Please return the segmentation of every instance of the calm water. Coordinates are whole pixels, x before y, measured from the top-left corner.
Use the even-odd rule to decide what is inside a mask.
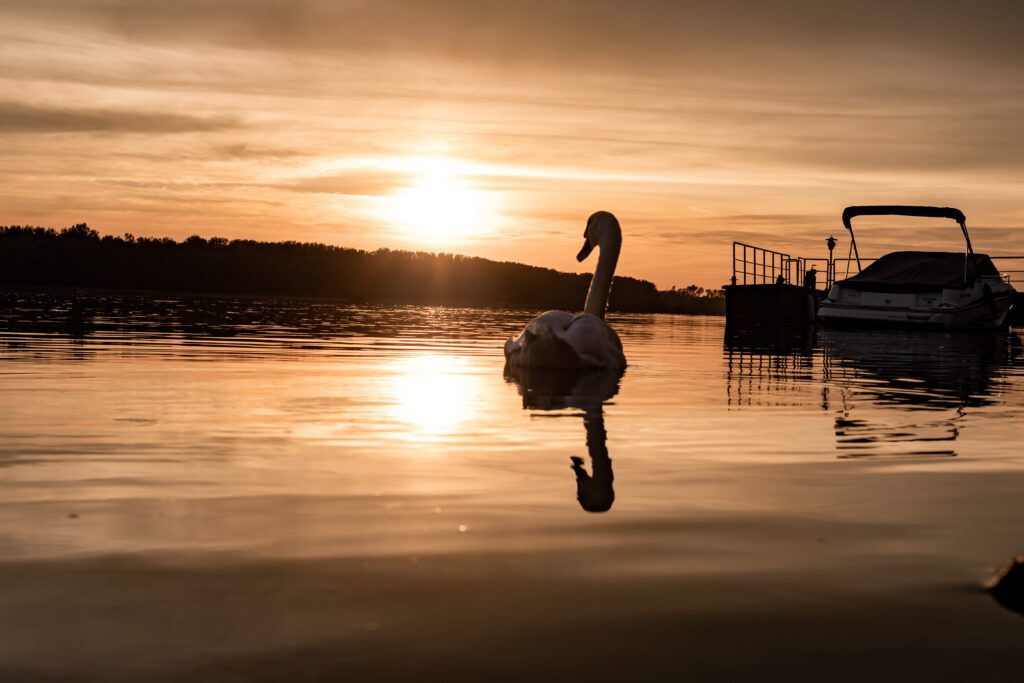
[[[0,314],[0,680],[82,680],[506,680],[571,678],[772,679],[1004,680],[1024,663],[1024,618],[998,605],[977,587],[995,568],[1024,549],[1024,364],[1018,335],[832,331],[758,337],[726,333],[723,319],[658,315],[612,316],[631,364],[625,374],[505,376],[500,345],[537,312],[418,308],[361,308],[306,302],[6,294]]]

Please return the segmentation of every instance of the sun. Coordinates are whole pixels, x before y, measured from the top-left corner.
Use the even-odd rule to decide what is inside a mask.
[[[498,206],[493,192],[476,187],[463,169],[456,163],[447,159],[422,159],[412,161],[407,165],[412,182],[394,192],[388,199],[384,218],[397,230],[410,239],[435,244],[448,244],[491,232]]]

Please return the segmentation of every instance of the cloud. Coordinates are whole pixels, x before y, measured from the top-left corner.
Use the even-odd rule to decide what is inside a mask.
[[[215,131],[239,127],[237,120],[225,117],[202,117],[172,113],[107,109],[52,107],[30,105],[17,102],[0,102],[0,133],[13,134],[71,133],[78,132],[153,134],[166,134]]]
[[[873,46],[888,45],[907,51],[924,50],[1020,62],[1018,30],[1024,19],[1024,6],[1015,0],[990,0],[982,9],[968,3],[936,3],[932,0],[893,2],[878,0],[779,0],[768,3],[757,0],[635,0],[629,3],[595,2],[591,0],[519,0],[298,0],[179,0],[173,3],[156,3],[149,0],[8,0],[5,10],[19,15],[90,25],[135,41],[200,42],[274,50],[362,53],[380,51],[474,59],[495,59],[507,64],[533,60],[563,59],[575,64],[623,62],[636,67],[638,58],[649,66],[733,61],[760,52],[830,48],[835,57],[853,51],[863,58]]]
[[[282,159],[288,158],[308,156],[309,152],[281,147],[267,147],[241,142],[213,145],[214,155],[226,158],[244,160]]]
[[[755,0],[635,0],[629,3],[600,0],[188,0],[0,0],[0,126],[7,164],[0,171],[0,200],[7,221],[65,222],[69,205],[91,223],[108,219],[140,234],[139,224],[273,238],[324,239],[369,248],[402,244],[366,207],[415,180],[399,162],[421,156],[449,157],[477,168],[464,179],[473,188],[502,196],[508,228],[493,252],[546,266],[563,263],[549,245],[562,234],[577,238],[581,219],[600,206],[617,212],[630,233],[623,261],[635,275],[679,282],[720,283],[733,238],[797,252],[821,248],[844,206],[853,203],[936,203],[960,206],[1009,251],[1020,251],[1019,177],[1024,163],[1024,51],[1019,48],[1024,2],[992,0],[979,5],[918,0]]]
[[[296,192],[334,194],[356,196],[378,196],[389,195],[397,188],[408,184],[409,180],[407,174],[381,171],[372,169],[360,169],[343,171],[326,175],[313,176],[286,183],[278,187]]]

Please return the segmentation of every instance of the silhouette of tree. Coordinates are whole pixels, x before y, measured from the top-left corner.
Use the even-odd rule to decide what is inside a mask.
[[[314,243],[239,240],[193,235],[181,242],[168,238],[100,235],[83,222],[59,231],[49,228],[20,226],[0,227],[0,285],[145,290],[172,292],[326,297],[361,303],[397,303],[578,309],[584,301],[591,276],[509,262],[500,262],[454,254],[399,251],[384,248],[366,251]],[[610,295],[609,310],[628,312],[673,312],[719,314],[725,311],[722,290],[705,290],[695,285],[660,293],[652,282],[617,275]]]

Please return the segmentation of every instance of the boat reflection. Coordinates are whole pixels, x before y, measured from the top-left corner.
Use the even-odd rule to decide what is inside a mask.
[[[991,405],[997,401],[997,388],[1003,372],[1013,360],[1020,343],[1014,334],[975,332],[940,332],[839,330],[824,328],[818,337],[825,363],[826,380],[840,388],[835,427],[838,446],[847,451],[845,458],[871,453],[873,445],[900,446],[905,455],[956,456],[954,442],[958,439],[969,410]],[[856,417],[857,403],[880,409],[877,418],[872,420]],[[880,420],[883,411],[890,419]]]
[[[956,456],[955,444],[970,410],[998,403],[998,389],[1009,367],[1020,354],[1020,338],[1013,332],[941,332],[820,328],[815,330],[727,329],[725,338],[729,405],[736,408],[806,402],[809,391],[820,395],[821,410],[833,413],[836,444],[840,458],[875,456]]]
[[[603,405],[618,393],[623,371],[576,371],[518,368],[514,370],[506,365],[504,372],[506,380],[517,385],[524,409],[550,411],[573,409],[582,411],[591,470],[587,472],[582,457],[571,455],[571,466],[576,476],[577,496],[580,506],[588,512],[605,512],[611,508],[615,500],[612,464],[607,447],[607,434],[604,424]]]

